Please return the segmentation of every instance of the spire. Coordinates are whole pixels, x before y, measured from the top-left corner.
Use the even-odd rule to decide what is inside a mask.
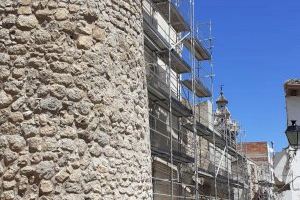
[[[217,100],[216,102],[219,108],[219,106],[222,106],[223,107],[227,105],[228,104],[228,100],[226,99],[224,95],[223,88],[224,85],[221,85],[220,91],[220,95]]]
[[[223,95],[223,86],[225,85],[221,84],[220,89],[220,95],[224,96]]]
[[[223,89],[223,85],[221,85],[220,92],[220,94],[216,102],[217,106],[216,112],[215,114],[216,120],[219,120],[221,124],[222,123],[225,121],[229,122],[230,121],[230,117],[231,115],[227,107],[228,101],[225,97],[224,94]]]

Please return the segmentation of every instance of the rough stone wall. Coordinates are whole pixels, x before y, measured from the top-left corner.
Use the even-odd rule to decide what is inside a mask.
[[[145,71],[142,46],[143,38],[141,10],[140,1],[129,0],[0,0],[0,7],[0,196],[0,200],[19,199],[67,199],[71,200],[92,199],[151,199],[151,168],[146,86],[145,88]]]

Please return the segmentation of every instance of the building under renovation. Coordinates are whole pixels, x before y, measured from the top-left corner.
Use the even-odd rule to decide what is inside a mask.
[[[237,148],[239,128],[238,124],[233,120],[227,107],[228,101],[225,97],[222,90],[216,102],[217,106],[216,111],[213,107],[212,89],[213,77],[212,50],[211,23],[199,23],[194,16],[194,1],[142,0],[143,10],[144,48],[146,66],[147,85],[149,102],[149,116],[151,147],[153,195],[154,199],[207,199],[214,197],[225,199],[247,199],[247,185],[246,174],[238,166],[245,166],[246,161],[245,157],[238,153]]]

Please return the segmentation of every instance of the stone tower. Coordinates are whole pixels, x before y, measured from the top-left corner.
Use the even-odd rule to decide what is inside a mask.
[[[0,7],[0,174],[0,200],[23,199],[67,199],[71,200],[96,199],[151,199],[151,172],[150,149],[147,106],[147,94],[145,84],[145,71],[143,55],[142,15],[140,1],[112,0],[1,0]]]
[[[228,108],[228,104],[229,102],[224,95],[223,91],[223,87],[221,87],[220,95],[219,96],[216,102],[217,106],[217,108],[215,114],[214,113],[215,119],[214,124],[216,128],[222,131],[222,132],[225,131],[228,139],[229,141],[229,145],[231,142],[231,145],[235,145],[236,139],[236,137],[239,131],[239,125],[236,121],[231,118],[231,114]]]

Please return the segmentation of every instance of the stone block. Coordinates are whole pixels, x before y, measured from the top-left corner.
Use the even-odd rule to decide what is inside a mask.
[[[38,25],[38,21],[35,16],[36,15],[20,15],[17,20],[17,27],[21,29],[22,30],[29,30],[37,27]]]

